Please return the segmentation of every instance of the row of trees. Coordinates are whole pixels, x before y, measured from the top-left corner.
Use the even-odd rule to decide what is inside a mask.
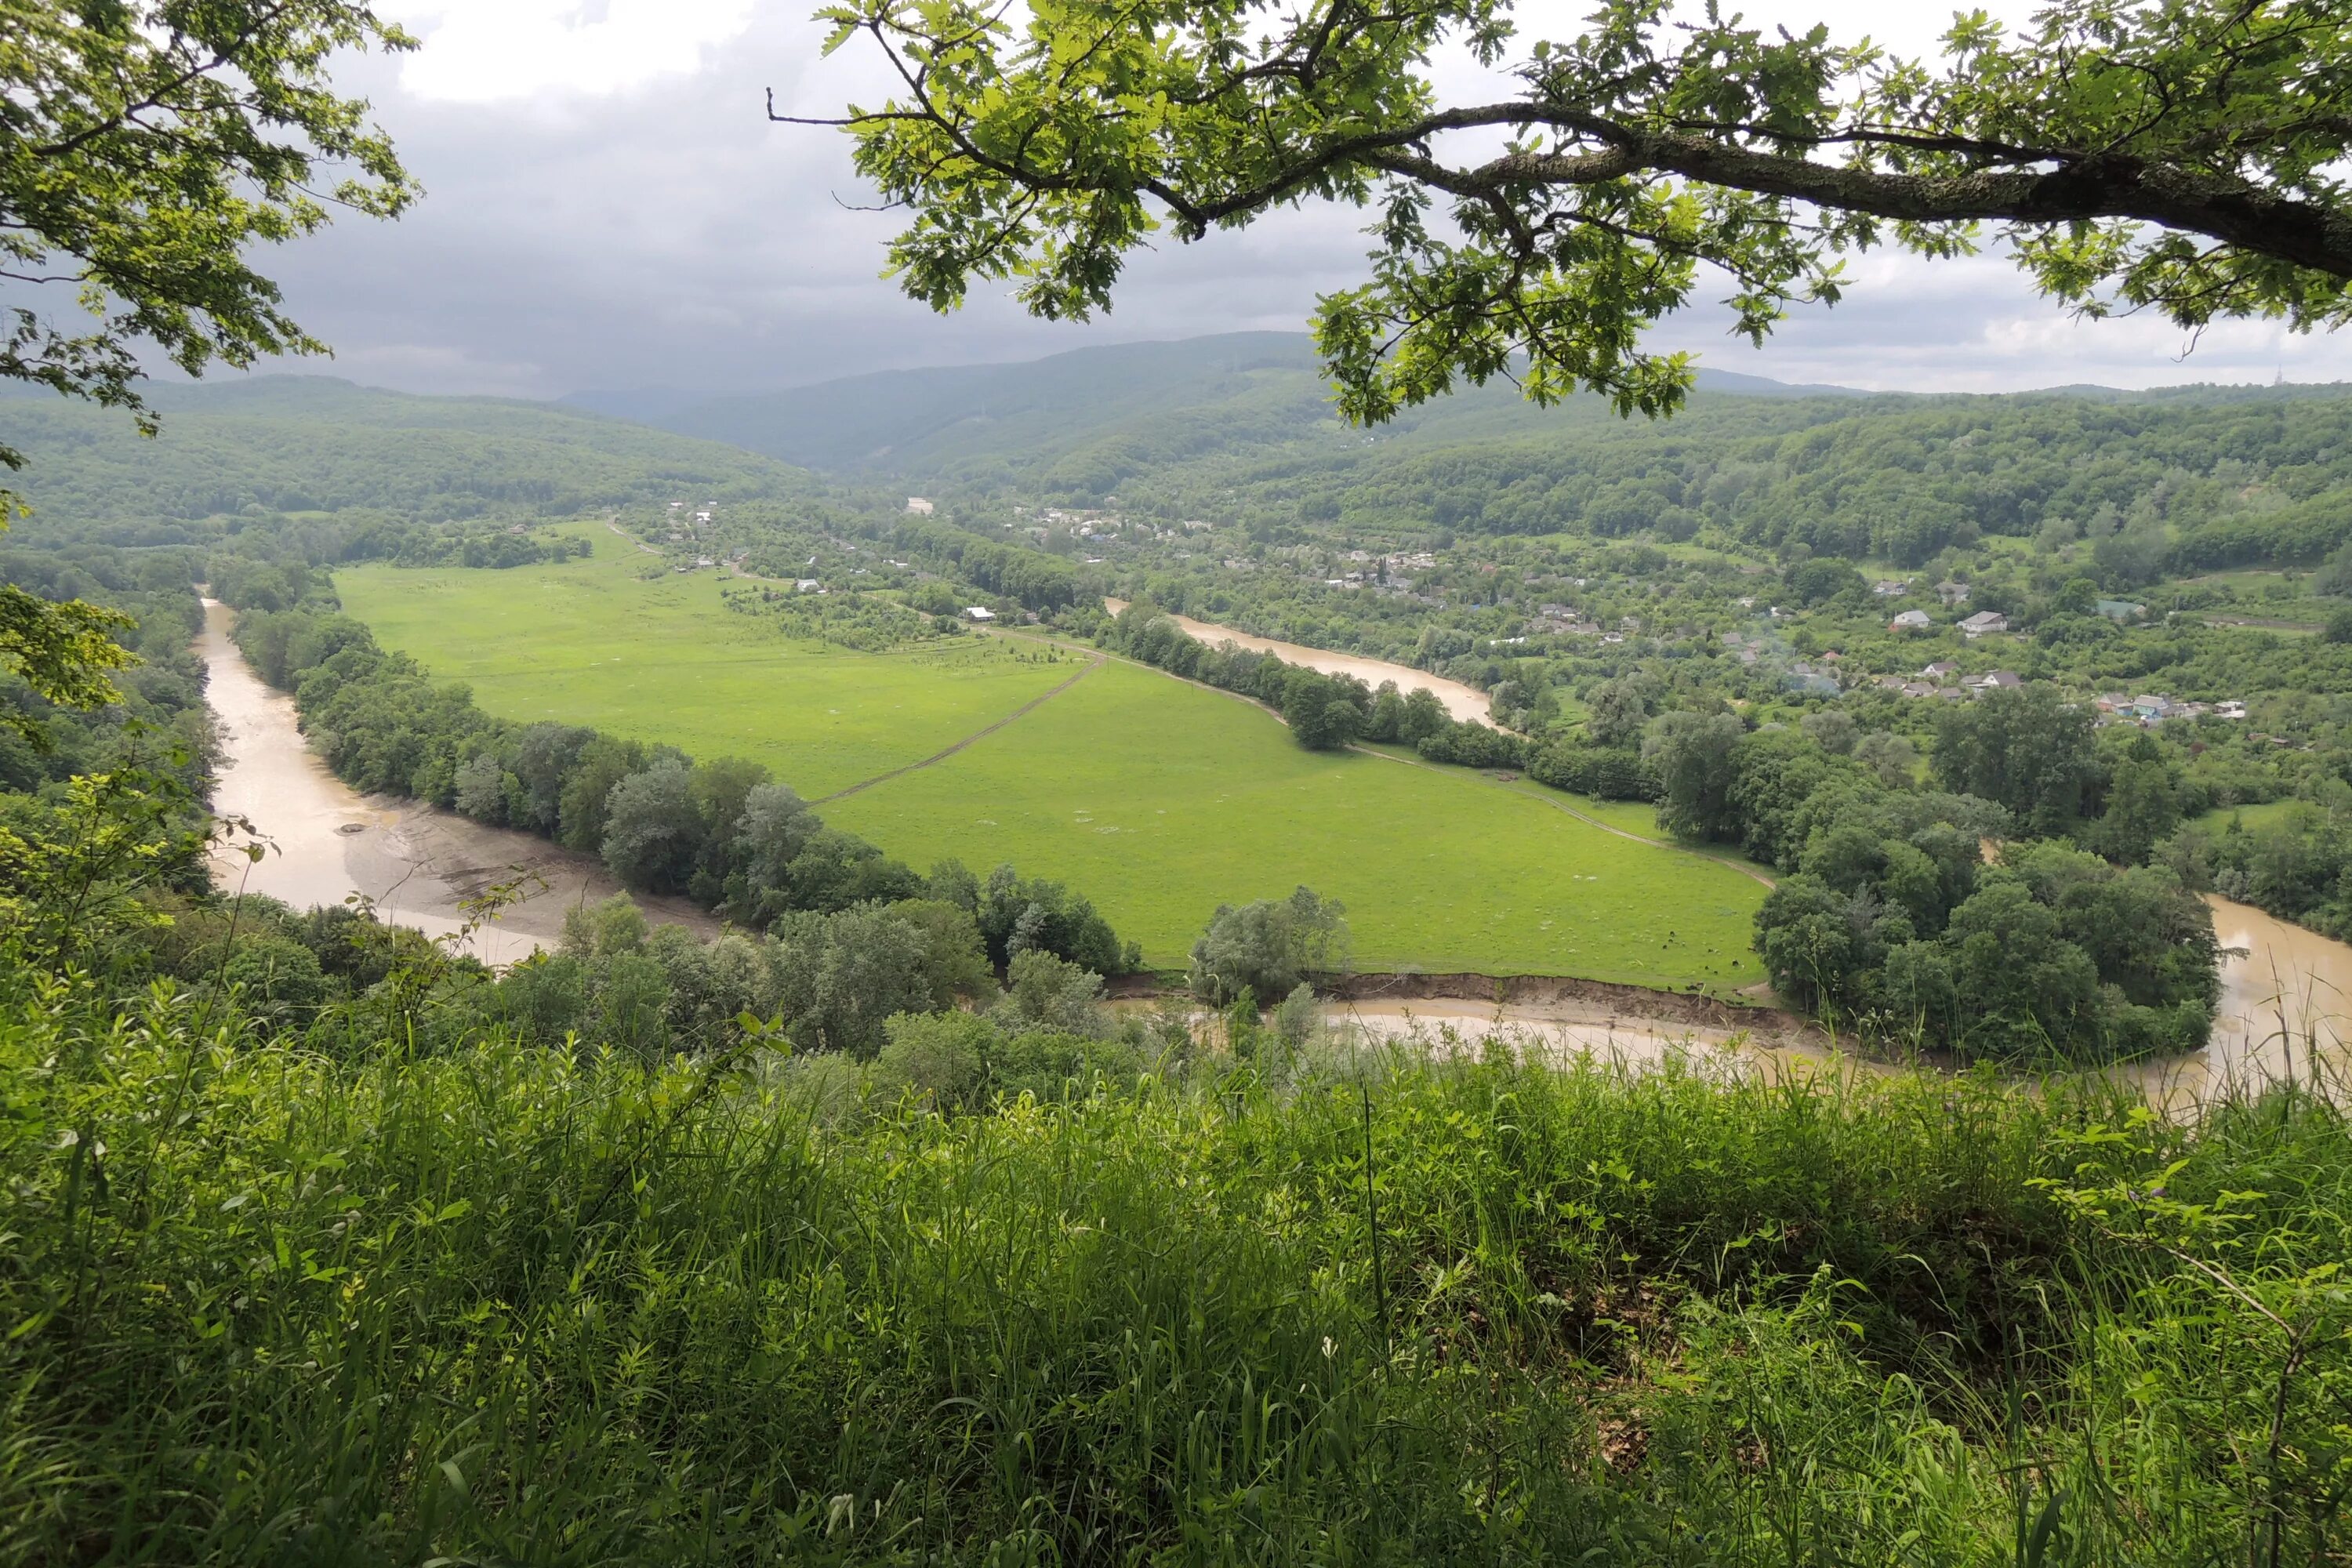
[[[2089,731],[2047,692],[2021,689],[1992,695],[1945,717],[1935,762],[1943,790],[1924,789],[1861,754],[1850,722],[1748,731],[1735,714],[1672,710],[1650,721],[1643,753],[1661,781],[1660,822],[1685,837],[1728,842],[1786,873],[1759,912],[1756,944],[1775,984],[1790,999],[1843,1021],[1970,1055],[2104,1059],[2194,1047],[2205,1038],[2219,988],[2210,911],[2168,867],[2119,868],[2054,834],[2102,826],[2080,816]]]
[[[1101,976],[1037,948],[1016,954],[1001,986],[978,920],[947,888],[898,902],[786,916],[762,936],[734,931],[709,942],[677,925],[655,925],[625,896],[569,911],[561,945],[499,973],[444,952],[422,934],[342,906],[299,910],[256,895],[232,901],[165,899],[170,919],[149,928],[132,967],[234,1007],[258,1028],[337,1055],[399,1037],[420,1053],[449,1048],[491,1029],[551,1050],[587,1041],[649,1062],[742,1044],[751,1018],[761,1038],[841,1062],[890,1100],[906,1088],[970,1106],[1026,1092],[1045,1100],[1105,1079],[1131,1085],[1146,1063],[1147,1027],[1117,1018],[1103,1006]]]
[[[1105,646],[1184,677],[1246,695],[1280,711],[1298,742],[1314,750],[1342,746],[1358,740],[1410,745],[1429,761],[1470,767],[1517,770],[1551,787],[1612,800],[1654,800],[1659,793],[1658,774],[1637,746],[1646,711],[1637,698],[1629,700],[1634,721],[1630,728],[1607,721],[1624,703],[1604,693],[1598,711],[1602,719],[1583,735],[1565,734],[1540,742],[1486,724],[1453,721],[1435,694],[1423,688],[1404,694],[1391,681],[1373,690],[1356,679],[1326,675],[1230,644],[1213,647],[1190,636],[1164,611],[1139,602],[1125,609],[1104,633]]]
[[[1454,727],[1436,695],[1423,688],[1402,693],[1393,682],[1385,682],[1376,690],[1359,679],[1326,674],[1229,643],[1213,647],[1190,636],[1172,617],[1151,604],[1132,603],[1103,630],[1102,645],[1180,676],[1244,695],[1279,711],[1299,744],[1313,750],[1335,749],[1360,740],[1416,745]]]
[[[413,795],[490,825],[525,830],[601,858],[623,885],[639,892],[686,896],[755,930],[770,927],[789,912],[830,912],[932,896],[965,908],[980,924],[990,960],[1002,966],[1023,951],[1043,950],[1106,974],[1139,966],[1139,953],[1122,943],[1086,898],[1001,866],[984,882],[950,861],[925,878],[856,836],[826,826],[799,795],[758,763],[730,758],[697,762],[677,750],[560,723],[507,724],[480,710],[463,685],[437,685],[406,657],[383,652],[362,624],[339,614],[299,610],[245,615],[238,640],[266,680],[293,691],[312,744],[337,774],[362,790]]]
[[[1077,574],[1068,563],[1046,552],[991,541],[953,525],[911,516],[898,524],[894,537],[908,549],[992,595],[1008,598],[1042,614],[1076,604],[1081,593]]]
[[[2340,940],[2352,941],[2352,787],[2332,778],[2320,790],[2327,801],[2298,801],[2274,819],[2250,826],[2235,814],[2217,827],[2188,826],[2162,847],[2162,859],[2192,885],[2208,888]]]

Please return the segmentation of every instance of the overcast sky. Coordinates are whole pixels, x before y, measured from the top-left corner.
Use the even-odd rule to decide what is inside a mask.
[[[414,56],[358,63],[342,74],[345,89],[368,96],[428,195],[394,226],[354,219],[267,258],[298,318],[339,351],[331,373],[408,390],[549,395],[586,388],[756,389],[887,367],[1033,357],[1093,342],[1303,326],[1318,293],[1360,279],[1363,214],[1336,208],[1281,215],[1249,230],[1137,258],[1107,319],[1085,326],[1035,322],[992,291],[952,317],[934,316],[878,276],[892,217],[849,209],[862,196],[840,132],[767,123],[763,89],[789,111],[817,114],[885,95],[877,63],[850,48],[825,61],[803,0],[378,0],[425,42]],[[1917,390],[2005,390],[2084,381],[2138,386],[2191,380],[2352,380],[2352,334],[2300,339],[2266,323],[2216,328],[2185,361],[2181,333],[2152,320],[2073,324],[1993,259],[1939,264],[1876,255],[1854,261],[1845,304],[1800,314],[1760,353],[1725,336],[1713,311],[1667,324],[1658,341],[1700,351],[1709,365],[1787,379]],[[1923,49],[1941,26],[1942,8],[1847,0],[1764,0],[1748,13]],[[1526,37],[1571,33],[1586,0],[1521,5]],[[1459,90],[1475,87],[1473,68],[1455,62],[1444,74]]]

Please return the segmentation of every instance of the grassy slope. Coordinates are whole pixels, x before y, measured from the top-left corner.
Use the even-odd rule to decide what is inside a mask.
[[[2248,831],[2276,826],[2284,823],[2302,802],[2291,799],[2274,802],[2215,807],[2192,819],[2197,826],[2214,831],[2224,830],[2234,818]]]
[[[960,1119],[822,1104],[824,1073],[756,1076],[706,1097],[683,1068],[651,1079],[625,1054],[537,1052],[491,1041],[440,1055],[212,1047],[220,1022],[158,1003],[128,1028],[19,999],[0,1013],[0,1078],[19,1088],[0,1124],[0,1323],[10,1434],[0,1472],[0,1562],[239,1563],[1600,1563],[1718,1568],[1871,1563],[1989,1568],[2341,1562],[2344,1308],[2325,1281],[2352,1242],[2352,1140],[2324,1094],[2108,1133],[2132,1104],[1906,1075],[1817,1094],[1675,1074],[1428,1066],[1271,1097],[1249,1077]],[[2246,1223],[2187,1233],[2190,1255],[2067,1220],[2033,1178],[2208,1203],[2233,1190]],[[1367,1237],[1365,1147],[1376,1149],[1380,1241]],[[2308,1362],[2290,1368],[2273,1312],[2292,1313]],[[2118,1200],[2113,1226],[2168,1224]]]
[[[1654,985],[1737,989],[1761,978],[1748,948],[1748,924],[1763,889],[1704,858],[1616,838],[1475,774],[1361,756],[1305,753],[1262,710],[1145,670],[1113,662],[1016,722],[945,762],[827,806],[827,816],[919,867],[951,854],[982,869],[1004,859],[1083,889],[1155,964],[1177,964],[1217,904],[1285,894],[1302,882],[1349,906],[1359,963],[1368,967],[1564,974]],[[596,560],[497,573],[362,568],[337,575],[346,608],[442,677],[467,681],[486,710],[510,720],[553,718],[682,746],[698,756],[749,755],[814,798],[937,752],[1067,679],[1076,666],[1016,662],[1013,645],[973,646],[951,656],[858,655],[778,640],[720,608],[713,574],[638,579],[638,556],[600,529]]]
[[[599,527],[594,560],[500,572],[365,567],[339,571],[336,584],[348,612],[370,624],[383,645],[418,657],[436,676],[468,682],[485,710],[511,720],[555,719],[679,746],[698,756],[741,755],[762,762],[804,795],[818,796],[938,752],[1070,677],[1077,665],[1024,662],[1006,645],[973,639],[947,652],[871,655],[782,640],[752,620],[723,609],[716,574],[667,574],[648,583],[637,575],[651,561]]]

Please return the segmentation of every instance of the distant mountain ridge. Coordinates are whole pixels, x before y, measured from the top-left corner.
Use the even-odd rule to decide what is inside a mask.
[[[499,398],[426,396],[373,389],[333,377],[273,375],[146,388],[163,422],[156,439],[141,438],[128,416],[47,394],[0,405],[0,437],[29,459],[12,482],[35,507],[30,531],[91,523],[146,526],[247,512],[336,513],[368,509],[428,521],[485,515],[555,516],[690,495],[769,500],[811,497],[829,487],[812,474],[739,448],[552,404]]]
[[[580,393],[562,403],[743,447],[797,465],[827,469],[887,471],[916,476],[961,469],[997,451],[1054,456],[1121,430],[1139,434],[1175,416],[1209,415],[1218,433],[1253,445],[1283,440],[1332,421],[1312,339],[1303,332],[1243,332],[1180,340],[1088,347],[1030,361],[877,372],[770,392],[693,398],[668,389]],[[1489,384],[1402,416],[1391,428],[1417,428],[1431,422],[1517,425],[1521,411],[1541,416],[1508,384]],[[1702,370],[1700,391],[1729,395],[1864,397],[1875,395],[1832,386],[1799,386],[1736,373]]]
[[[1333,418],[1311,337],[1300,332],[1244,332],[1163,342],[1094,346],[1028,361],[872,373],[768,392],[703,396],[666,389],[577,394],[567,403],[824,471],[1066,494],[1106,493],[1131,476],[1216,455],[1243,459],[1346,439],[1435,448],[1580,436],[1606,439],[1618,418],[1601,398],[1584,397],[1550,410],[1528,404],[1508,382],[1464,388],[1365,434],[1346,430]],[[2275,397],[2344,395],[2347,387],[2198,384],[2138,392],[2083,385],[2013,394],[1916,394],[1789,383],[1702,366],[1690,408],[1695,414],[1734,398],[1817,405],[1822,419],[1851,416],[1858,405],[1889,410],[1959,398],[2235,403]]]

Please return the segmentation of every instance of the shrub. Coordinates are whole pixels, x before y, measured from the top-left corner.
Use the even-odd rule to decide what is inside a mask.
[[[1260,996],[1286,996],[1312,975],[1343,971],[1348,962],[1348,932],[1343,906],[1301,887],[1286,900],[1263,900],[1244,906],[1221,906],[1192,949],[1190,985],[1195,994],[1221,1005],[1248,990]]]

